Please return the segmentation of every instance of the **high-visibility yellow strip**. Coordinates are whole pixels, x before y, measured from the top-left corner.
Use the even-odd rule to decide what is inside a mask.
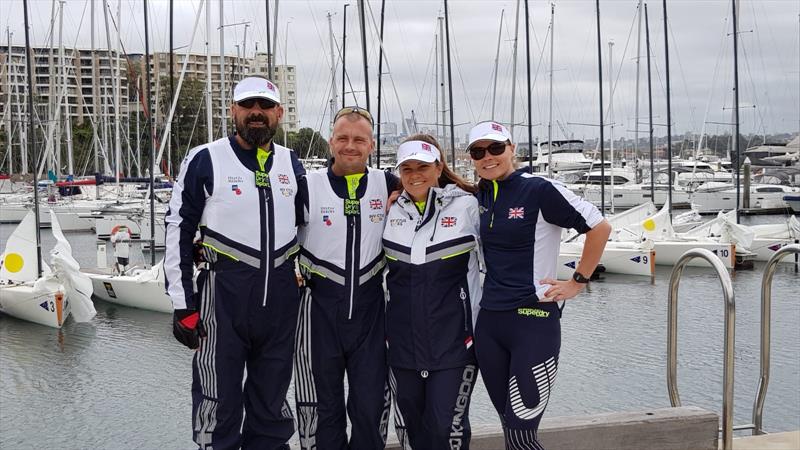
[[[203,246],[210,248],[216,252],[220,254],[224,255],[236,261],[239,261],[239,258],[236,257],[229,253],[222,251],[218,249],[212,245],[205,242],[203,242]]]
[[[461,255],[469,252],[473,249],[471,248],[453,254],[441,257],[440,259],[446,259]]]
[[[309,266],[305,264],[301,263],[299,263],[300,266],[304,268],[308,271],[324,278],[326,278],[328,277],[324,274],[320,272],[314,270]]]
[[[397,258],[387,255],[385,255],[386,258],[390,260],[397,261]]]

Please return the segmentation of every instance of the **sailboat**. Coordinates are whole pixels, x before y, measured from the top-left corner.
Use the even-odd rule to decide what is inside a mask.
[[[160,262],[150,268],[135,267],[127,270],[120,274],[113,273],[100,269],[84,270],[85,274],[90,278],[94,289],[94,295],[102,300],[119,305],[159,312],[173,313],[173,305],[166,292],[162,259]]]
[[[50,327],[61,328],[71,313],[77,322],[89,322],[96,313],[90,298],[92,294],[92,282],[79,271],[80,267],[71,254],[71,247],[62,232],[55,214],[50,210],[52,232],[57,242],[51,253],[51,266],[40,260],[42,276],[38,275],[36,239],[36,216],[32,210],[26,216],[11,235],[0,258],[0,311],[14,317]]]

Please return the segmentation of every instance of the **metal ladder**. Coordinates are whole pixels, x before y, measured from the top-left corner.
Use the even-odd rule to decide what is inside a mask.
[[[667,382],[671,405],[676,408],[681,406],[677,383],[677,327],[678,305],[678,287],[684,269],[689,262],[696,258],[705,259],[717,273],[723,290],[725,304],[724,335],[724,357],[722,424],[722,432],[723,450],[732,450],[733,414],[734,348],[735,336],[735,297],[730,275],[719,258],[713,253],[706,249],[697,248],[685,252],[677,262],[672,271],[669,284],[668,327],[668,363]]]
[[[671,404],[674,408],[681,406],[677,385],[677,319],[678,305],[677,301],[679,282],[685,267],[692,259],[701,258],[709,262],[720,279],[725,301],[723,391],[722,426],[722,450],[731,450],[733,430],[753,429],[753,435],[765,434],[762,427],[762,417],[769,379],[770,363],[771,299],[771,285],[778,263],[789,254],[800,254],[800,245],[794,244],[782,247],[767,261],[762,279],[761,296],[761,316],[760,377],[752,413],[753,423],[733,427],[733,397],[734,363],[733,355],[735,338],[735,297],[729,273],[716,255],[705,249],[692,249],[683,254],[674,267],[670,277],[669,290],[668,323],[668,365],[667,382]]]

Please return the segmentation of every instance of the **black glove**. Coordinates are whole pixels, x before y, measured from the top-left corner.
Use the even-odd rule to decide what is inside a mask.
[[[193,350],[199,347],[201,338],[205,338],[207,334],[199,315],[199,312],[195,310],[181,309],[174,311],[173,318],[173,335],[180,343]]]

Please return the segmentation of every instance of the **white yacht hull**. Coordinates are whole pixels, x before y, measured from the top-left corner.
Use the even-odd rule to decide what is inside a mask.
[[[173,305],[166,293],[163,280],[153,279],[143,281],[137,277],[137,273],[126,275],[116,275],[84,272],[91,278],[94,290],[94,296],[108,302],[124,306],[166,313],[173,313]]]
[[[616,246],[617,243],[609,242],[605,249],[600,261],[607,273],[647,276],[653,277],[655,273],[655,251],[651,250],[625,246]],[[561,243],[561,250],[558,260],[558,271],[557,275],[559,279],[569,279],[579,263],[584,243]]]
[[[47,289],[34,292],[33,283],[0,285],[0,312],[20,319],[55,328],[60,328],[70,313],[70,304],[62,289]]]
[[[734,268],[736,260],[736,246],[732,244],[719,243],[708,241],[654,241],[654,248],[656,255],[656,265],[663,265],[674,266],[683,254],[690,249],[701,248],[707,249],[719,257],[726,268],[730,269]],[[689,262],[688,266],[705,267],[709,267],[708,263],[704,260],[696,258]]]

